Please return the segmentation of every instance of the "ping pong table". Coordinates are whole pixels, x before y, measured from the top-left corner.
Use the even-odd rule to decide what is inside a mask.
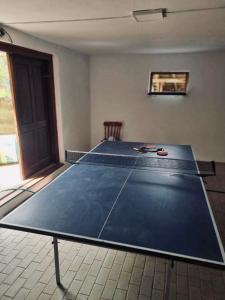
[[[179,169],[157,168],[139,168],[137,162],[140,158],[152,159],[157,157],[157,153],[137,153],[132,148],[143,146],[144,143],[130,142],[117,142],[103,141],[60,175],[44,188],[6,216],[0,220],[0,227],[47,235],[53,237],[56,276],[56,283],[60,284],[58,245],[58,239],[63,239],[110,248],[163,256],[176,260],[181,260],[223,268],[225,264],[225,258],[224,251],[207,195],[201,177]],[[198,169],[191,146],[185,145],[158,145],[156,146],[165,148],[168,154],[164,161],[172,160],[193,162],[196,174]],[[108,157],[106,163],[100,163],[98,155],[93,153],[102,153],[104,158]],[[123,161],[131,157],[134,164],[128,163],[125,168]],[[112,159],[113,163],[108,162]]]

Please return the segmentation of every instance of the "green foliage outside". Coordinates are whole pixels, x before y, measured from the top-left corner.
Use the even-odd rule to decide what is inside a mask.
[[[7,60],[6,54],[4,52],[0,52],[0,134],[11,134],[16,132],[16,126],[14,116],[13,106],[11,94],[10,83]]]

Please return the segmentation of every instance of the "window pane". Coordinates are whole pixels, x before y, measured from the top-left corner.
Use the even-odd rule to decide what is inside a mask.
[[[8,66],[6,53],[0,51],[0,135],[5,134],[14,134],[16,131],[16,127],[14,115],[12,97],[11,93],[10,82]]]

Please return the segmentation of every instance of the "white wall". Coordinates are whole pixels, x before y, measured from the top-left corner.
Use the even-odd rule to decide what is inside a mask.
[[[89,69],[89,57],[60,46],[42,40],[12,29],[7,28],[13,39],[15,44],[29,48],[53,54],[59,142],[61,160],[64,160],[64,148],[87,150],[90,145],[90,138],[92,147],[103,138],[103,130],[102,121],[107,120],[120,120],[124,121],[122,136],[123,140],[192,144],[199,159],[214,159],[218,161],[225,161],[225,52],[212,52],[185,54],[133,55],[107,55],[91,56]],[[150,70],[155,71],[186,70],[190,72],[189,94],[185,97],[163,96],[147,96],[148,74]],[[90,122],[90,110],[91,112],[91,125]],[[91,139],[90,136],[90,124],[91,126]],[[89,72],[90,74],[90,86],[89,83]]]
[[[13,29],[5,27],[12,37],[14,44],[40,51],[52,54],[53,55],[55,88],[56,92],[56,99],[57,121],[59,142],[60,160],[64,161],[64,149],[76,149],[87,150],[90,146],[90,114],[89,91],[89,57],[87,56],[57,45],[50,43]]]
[[[103,136],[103,120],[122,120],[124,124],[122,135],[122,140],[186,144],[192,144],[198,159],[214,159],[218,161],[225,161],[225,52],[206,52],[204,53],[180,54],[141,55],[110,55],[91,56],[90,63],[90,87],[91,109],[91,142],[92,146],[99,142]],[[189,90],[188,96],[147,96],[148,75],[149,71],[173,71],[176,70],[190,71]]]

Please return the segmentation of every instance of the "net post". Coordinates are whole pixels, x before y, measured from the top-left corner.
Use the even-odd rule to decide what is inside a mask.
[[[56,237],[53,237],[53,240],[52,244],[53,242],[54,251],[55,267],[56,282],[58,286],[59,285],[60,286],[61,285],[60,280],[60,276],[59,261],[58,246],[58,241]]]

